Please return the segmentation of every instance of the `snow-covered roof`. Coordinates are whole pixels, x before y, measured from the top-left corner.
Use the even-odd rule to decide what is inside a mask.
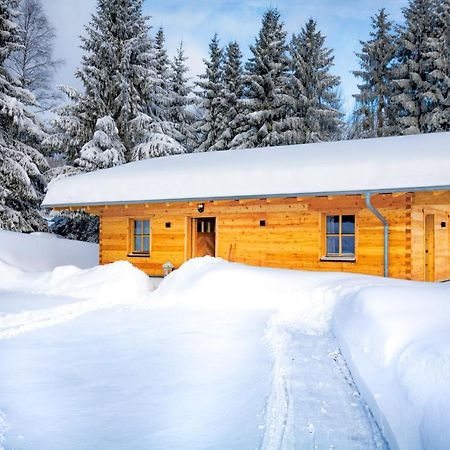
[[[431,134],[310,144],[177,155],[139,161],[112,168],[66,178],[50,184],[43,206],[59,206],[197,200],[284,196],[318,195],[342,193],[383,192],[424,190],[434,188],[450,189],[450,133]]]

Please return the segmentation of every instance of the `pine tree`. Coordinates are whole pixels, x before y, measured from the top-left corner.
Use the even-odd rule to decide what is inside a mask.
[[[82,110],[82,94],[75,89],[68,86],[59,86],[59,88],[66,96],[70,102],[55,108],[56,117],[52,121],[52,125],[48,136],[44,141],[44,145],[49,153],[63,155],[68,164],[72,164],[79,155],[80,150],[86,142],[90,140],[92,136],[90,128],[90,118],[88,112]]]
[[[244,118],[237,135],[231,143],[231,148],[246,148],[285,144],[283,133],[286,129],[286,121],[288,110],[288,88],[289,60],[287,54],[286,33],[283,28],[283,24],[280,19],[280,15],[277,9],[269,9],[263,16],[261,29],[255,43],[250,48],[253,55],[246,65],[246,73],[244,77],[245,95],[242,104],[245,109]]]
[[[81,150],[79,158],[75,162],[75,166],[80,168],[85,171],[89,171],[121,165],[125,162],[124,153],[125,155],[125,149],[119,138],[117,128],[115,122],[109,115],[97,120],[96,129],[92,140],[86,143]]]
[[[152,88],[153,92],[150,97],[150,102],[147,106],[146,114],[141,114],[131,122],[131,128],[134,133],[135,143],[132,160],[186,153],[188,143],[184,134],[180,131],[181,125],[173,114],[174,105],[179,99],[172,81],[173,76],[172,69],[165,47],[165,39],[163,29],[159,28],[155,40],[155,62],[156,80]]]
[[[12,77],[6,69],[5,62],[12,52],[21,50],[20,31],[18,24],[17,0],[0,0],[0,228],[26,232],[46,229],[45,223],[39,213],[39,209],[46,183],[42,173],[49,168],[45,159],[40,152],[41,144],[45,134],[37,118],[30,112],[29,107],[36,105],[34,97],[30,92],[20,86],[20,82]]]
[[[361,41],[362,51],[357,54],[360,64],[360,70],[354,71],[354,75],[363,81],[358,85],[359,93],[354,95],[357,107],[354,113],[355,121],[361,124],[361,137],[379,137],[392,135],[395,117],[394,108],[392,104],[392,73],[391,69],[395,53],[394,36],[392,30],[392,23],[383,7],[372,19],[372,30],[370,34],[371,38],[367,41]]]
[[[402,10],[405,18],[405,24],[398,28],[397,52],[396,57],[397,61],[393,69],[394,99],[397,109],[396,114],[398,131],[402,134],[411,134],[435,131],[436,127],[433,115],[438,103],[433,87],[434,80],[431,75],[437,67],[436,60],[433,56],[436,35],[439,31],[437,24],[437,13],[435,0],[409,0],[408,6]]]
[[[189,85],[189,78],[187,77],[188,69],[186,65],[187,58],[184,53],[183,43],[181,42],[177,49],[175,56],[171,64],[171,77],[172,101],[169,108],[169,115],[170,119],[176,126],[178,133],[178,140],[189,153],[194,150],[197,139],[195,132],[194,124],[198,119],[194,111],[195,103],[192,93],[192,89]]]
[[[152,103],[148,105],[149,111],[149,116],[157,118],[161,121],[165,121],[168,119],[167,115],[167,111],[171,101],[171,85],[170,87],[171,69],[170,63],[165,46],[165,37],[163,29],[159,28],[155,38],[155,63],[156,81],[153,86]]]
[[[427,39],[427,51],[425,58],[432,63],[429,74],[430,90],[428,97],[432,99],[434,107],[428,115],[427,120],[427,126],[429,131],[450,131],[450,0],[436,0],[436,15],[433,35]]]
[[[87,213],[83,211],[62,211],[56,212],[54,211],[51,213],[52,217],[49,224],[50,232],[63,236],[68,239],[72,239],[87,242],[98,243],[99,227],[99,218],[95,216],[91,216]]]
[[[215,144],[211,148],[211,150],[222,150],[231,148],[231,143],[237,134],[239,124],[242,119],[241,101],[243,96],[243,78],[242,55],[238,42],[234,41],[229,43],[225,51],[223,71],[223,131]]]
[[[204,74],[200,75],[200,81],[196,82],[197,85],[201,90],[199,94],[200,100],[200,107],[203,113],[203,117],[198,127],[200,138],[199,145],[197,151],[210,151],[212,147],[216,144],[223,131],[224,124],[223,93],[223,52],[219,45],[219,40],[216,33],[212,39],[209,46],[209,60],[204,59],[206,70]]]
[[[153,87],[159,83],[155,68],[155,54],[152,42],[148,35],[150,28],[147,22],[148,18],[142,15],[142,0],[98,0],[96,13],[86,28],[86,36],[82,38],[81,47],[84,51],[81,67],[76,74],[83,84],[84,92],[77,95],[70,95],[76,104],[64,109],[55,124],[57,128],[57,137],[53,137],[53,145],[62,147],[66,142],[81,144],[79,148],[91,139],[95,132],[97,120],[109,116],[115,121],[120,140],[126,149],[125,156],[126,160],[131,160],[134,141],[134,128],[131,124],[139,115],[147,113],[147,107],[153,103],[152,95],[154,91]]]
[[[186,153],[185,147],[176,139],[171,136],[176,132],[172,123],[168,122],[160,122],[145,114],[140,114],[130,122],[130,134],[133,135],[133,142],[134,142],[131,160],[135,161],[138,160],[171,155]]]
[[[337,89],[340,84],[340,77],[330,74],[334,63],[333,51],[325,47],[325,38],[317,28],[316,22],[311,18],[297,35],[293,35],[290,48],[292,63],[292,75],[290,87],[291,105],[288,121],[289,125],[284,138],[286,143],[307,143],[324,141],[337,140],[342,126],[339,94]]]

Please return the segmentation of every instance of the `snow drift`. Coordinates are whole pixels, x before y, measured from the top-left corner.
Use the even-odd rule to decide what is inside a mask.
[[[27,273],[0,261],[0,289],[33,293],[44,293],[50,295],[69,296],[75,298],[94,299],[113,302],[122,299],[135,302],[147,294],[156,287],[146,274],[124,260],[84,270],[74,266],[60,266],[48,272]]]
[[[16,267],[22,270],[30,272],[48,271],[62,265],[73,265],[83,269],[92,267],[98,264],[98,245],[95,244],[60,238],[53,234],[45,233],[33,233],[29,234],[19,233],[4,230],[0,230],[0,261]]]
[[[334,329],[339,341],[342,352],[363,395],[382,426],[392,449],[419,450],[423,449],[444,450],[450,448],[450,414],[448,406],[450,402],[450,292],[445,285],[431,285],[412,283],[399,287],[386,282],[386,286],[363,288],[339,304],[334,317]]]
[[[146,274],[137,269],[129,263],[121,261],[106,265],[83,270],[73,266],[60,266],[49,272],[28,273],[0,261],[0,292],[5,291],[8,300],[1,305],[0,316],[0,339],[19,335],[34,330],[65,322],[93,311],[111,308],[121,305],[130,305],[147,300],[148,295],[156,286],[156,282],[149,279]],[[49,298],[55,300],[49,302]],[[74,301],[78,299],[83,301]]]

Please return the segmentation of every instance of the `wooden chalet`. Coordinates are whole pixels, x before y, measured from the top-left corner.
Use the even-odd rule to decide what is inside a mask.
[[[417,280],[436,281],[450,279],[450,133],[433,134],[277,147],[179,155],[140,161],[113,168],[71,177],[51,183],[43,206],[59,209],[82,210],[100,217],[100,264],[127,260],[150,275],[162,275],[162,265],[169,260],[176,268],[189,258],[209,255],[252,265],[296,269],[353,272]]]

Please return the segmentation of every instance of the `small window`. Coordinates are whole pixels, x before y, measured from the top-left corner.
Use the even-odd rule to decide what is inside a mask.
[[[132,253],[137,254],[141,254],[148,255],[150,252],[150,220],[143,220],[137,219],[133,221],[133,228]]]
[[[197,233],[215,233],[215,218],[210,218],[202,219],[204,218],[200,219],[197,219]]]
[[[326,215],[326,257],[351,257],[355,255],[355,215]]]

